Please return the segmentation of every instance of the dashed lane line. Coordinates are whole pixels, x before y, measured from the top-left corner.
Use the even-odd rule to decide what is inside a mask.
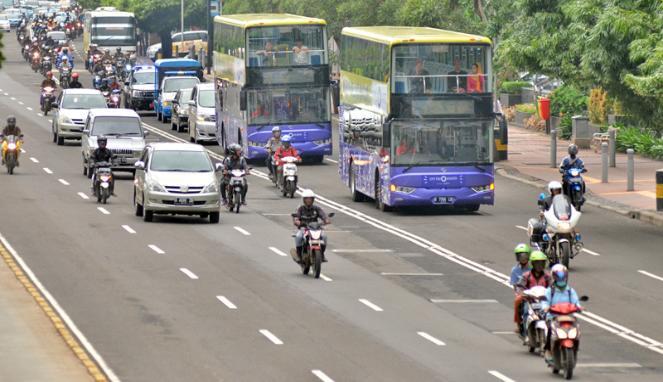
[[[333,281],[333,279],[321,273],[319,277],[325,281],[329,282]]]
[[[85,200],[89,200],[88,194],[87,196],[86,194],[82,192],[78,192],[77,195],[83,199]]]
[[[278,255],[283,257],[287,257],[288,255],[282,251],[275,247],[269,247],[270,250]]]
[[[259,332],[273,343],[276,345],[283,345],[283,341],[281,340],[267,329],[260,329]]]
[[[102,207],[97,207],[97,208],[102,214],[106,215],[110,215],[110,212],[104,208]]]
[[[638,273],[642,274],[654,279],[661,281],[663,281],[663,277],[659,276],[643,270],[638,270]]]
[[[334,380],[325,374],[325,373],[318,369],[315,369],[311,371],[313,375],[314,375],[320,380],[323,382],[334,382]]]
[[[25,108],[29,111],[33,111],[33,108],[31,107],[27,107]]]
[[[498,379],[504,382],[514,382],[516,381],[508,377],[496,370],[489,370],[488,373],[492,375]]]
[[[438,346],[446,346],[446,344],[442,341],[435,337],[425,332],[421,331],[417,332],[417,334],[422,337],[429,341]]]
[[[53,171],[46,167],[42,169],[44,170],[43,171],[47,173],[48,174],[53,174]]]
[[[136,231],[128,225],[122,225],[122,228],[127,232],[130,234],[136,234]]]
[[[237,306],[230,301],[229,299],[224,296],[220,295],[216,296],[219,301],[225,305],[228,309],[235,310],[237,309]]]
[[[186,268],[180,268],[179,270],[191,279],[196,280],[200,278],[194,273]]]
[[[30,157],[30,160],[35,163],[39,163],[39,160],[33,157]]]
[[[361,298],[363,299],[358,299],[359,302],[365,305],[371,309],[377,312],[383,312],[383,309],[377,305],[366,299]]]
[[[71,184],[65,180],[60,178],[60,179],[57,180],[62,184],[66,186],[68,186]]]
[[[148,247],[156,253],[159,254],[165,254],[165,251],[164,251],[157,246],[153,244],[148,245]]]
[[[251,235],[251,233],[242,228],[238,226],[234,226],[233,228],[244,235],[247,236]]]

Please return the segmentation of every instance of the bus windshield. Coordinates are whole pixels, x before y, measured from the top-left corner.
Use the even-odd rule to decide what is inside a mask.
[[[124,46],[136,45],[136,32],[134,19],[130,17],[96,17],[92,22],[91,38],[92,42],[101,46],[115,46],[119,45]]]
[[[434,94],[457,93],[488,93],[492,91],[490,49],[489,45],[449,44],[409,44],[395,46],[393,50],[392,65],[392,93],[399,94]]]
[[[324,26],[320,25],[309,26],[301,25],[293,26],[257,27],[248,30],[248,47],[249,53],[248,66],[253,67],[313,66],[324,65],[328,63],[325,51],[325,39]]]
[[[309,123],[326,122],[330,121],[328,93],[327,88],[268,88],[270,89],[252,90],[248,92],[248,108],[250,120],[250,124],[276,124],[299,123]]]
[[[454,120],[429,119],[425,120],[394,120],[391,125],[392,164],[408,166],[429,165],[468,164],[490,163],[490,131],[493,123],[489,120]]]

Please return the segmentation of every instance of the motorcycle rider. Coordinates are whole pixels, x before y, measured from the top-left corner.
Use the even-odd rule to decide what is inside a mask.
[[[540,205],[542,212],[549,210],[552,205],[552,201],[555,196],[562,194],[563,187],[561,183],[557,181],[550,181],[548,187],[549,195],[542,200]]]
[[[79,83],[79,74],[77,73],[73,73],[71,77],[72,77],[71,81],[69,85],[70,88],[81,88],[83,87],[81,83],[80,81]]]
[[[124,53],[123,55],[122,51],[120,47],[117,47],[115,52],[113,56],[113,58],[116,62],[119,60],[124,58]]]
[[[514,252],[517,262],[512,268],[510,276],[510,283],[516,293],[514,304],[514,321],[516,324],[516,332],[520,334],[522,332],[520,324],[521,311],[520,310],[522,300],[522,296],[517,291],[516,287],[522,276],[522,275],[531,270],[529,262],[530,255],[532,251],[531,247],[525,243],[520,243],[515,247]]]
[[[586,168],[584,166],[584,162],[577,156],[578,150],[578,146],[574,144],[570,144],[568,148],[568,156],[564,157],[561,163],[560,162],[559,170],[562,175],[563,191],[565,195],[570,195],[569,188],[568,180],[569,176],[567,173],[567,171],[573,168],[579,169],[582,173],[587,172]],[[583,180],[583,195],[585,192],[585,184]]]
[[[541,302],[544,311],[548,312],[551,306],[562,303],[569,303],[575,305],[579,310],[583,310],[576,292],[568,283],[568,270],[563,264],[557,264],[552,267],[551,271],[553,282],[546,291],[545,298]],[[553,364],[553,359],[551,349],[551,323],[555,316],[553,313],[547,313],[546,317],[546,321],[548,325],[548,331],[545,348],[545,359],[548,364]]]
[[[275,125],[272,129],[272,135],[265,146],[268,152],[268,156],[266,162],[267,167],[270,173],[270,177],[274,176],[273,156],[277,150],[281,143],[281,128]]]
[[[281,161],[282,158],[287,157],[295,157],[299,161],[301,161],[298,152],[291,144],[291,139],[292,139],[290,135],[286,135],[281,138],[281,145],[276,151],[274,155],[274,159],[277,167],[277,185],[281,186],[283,182],[282,183],[283,173],[283,164]]]
[[[231,170],[245,170],[248,174],[249,168],[248,163],[242,155],[242,147],[236,143],[229,146],[229,154],[225,159],[223,163],[224,167],[223,172],[223,178],[221,184],[221,194],[224,206],[228,203],[227,198],[227,188],[230,183]],[[246,195],[248,191],[248,183],[245,176],[243,180],[244,184],[243,191],[241,197],[241,204],[246,206]]]
[[[321,221],[325,224],[329,224],[331,222],[329,218],[322,208],[314,204],[315,200],[315,194],[310,188],[302,191],[302,204],[296,211],[293,221],[298,230],[295,236],[295,243],[298,262],[300,264],[302,260],[304,241],[304,229],[309,223]],[[326,262],[325,251],[327,244],[327,237],[323,230],[321,238],[323,242],[322,251],[323,262]]]
[[[546,271],[547,256],[541,251],[536,250],[531,253],[529,260],[531,267],[531,269],[523,274],[516,284],[515,288],[517,294],[514,313],[517,318],[516,322],[521,330],[519,333],[524,337],[526,329],[522,327],[522,323],[525,321],[523,316],[522,303],[524,299],[523,292],[536,286],[541,286],[547,288],[552,285],[552,277]]]
[[[74,60],[72,55],[69,53],[68,48],[64,47],[60,53],[59,53],[57,58],[56,61],[56,67],[59,67],[58,68],[66,61],[72,70],[74,65]]]
[[[16,124],[16,119],[13,115],[9,115],[7,119],[7,124],[3,129],[0,135],[0,140],[2,143],[2,164],[4,165],[5,161],[5,157],[7,149],[8,144],[4,137],[12,135],[18,138],[18,140],[16,143],[17,147],[16,158],[16,166],[19,166],[19,159],[21,144],[22,146],[23,135],[20,128]]]
[[[107,148],[107,137],[99,137],[97,140],[98,147],[94,150],[90,158],[90,160],[92,163],[91,169],[94,169],[96,163],[103,162],[111,162],[114,156],[111,151],[111,150]],[[93,171],[92,182],[92,188],[91,186],[92,195],[94,195],[95,189],[96,175],[96,171],[92,170]],[[111,195],[116,196],[114,192],[114,186],[115,185],[111,184],[110,189]]]
[[[92,57],[97,54],[101,55],[101,53],[98,48],[96,44],[90,44],[86,61],[86,69],[89,69],[91,64],[93,66]]]
[[[56,90],[57,90],[57,85],[54,79],[53,78],[53,73],[49,70],[46,74],[46,78],[42,81],[41,85],[40,102],[40,106],[44,107],[43,106],[43,102],[44,98],[43,92],[45,88],[50,87]]]

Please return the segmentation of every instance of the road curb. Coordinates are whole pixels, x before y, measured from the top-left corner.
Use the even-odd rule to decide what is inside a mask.
[[[8,267],[23,286],[32,297],[40,308],[49,319],[66,344],[80,361],[92,377],[95,382],[106,382],[110,381],[88,354],[70,330],[65,322],[52,307],[36,286],[28,275],[24,271],[7,248],[0,241],[0,254]]]
[[[632,219],[637,220],[653,225],[663,227],[663,214],[657,212],[653,210],[634,210],[625,205],[617,203],[593,194],[590,190],[586,194],[586,204],[627,217]],[[542,179],[523,174],[514,167],[500,163],[496,169],[496,173],[509,179],[513,180],[538,188],[545,189],[547,185],[546,181]]]

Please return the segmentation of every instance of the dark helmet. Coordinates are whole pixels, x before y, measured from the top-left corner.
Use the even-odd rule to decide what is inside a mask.
[[[7,117],[7,125],[11,127],[15,126],[16,124],[16,120],[15,116],[11,115]]]
[[[242,151],[242,147],[238,144],[234,143],[236,144],[233,144],[229,147],[231,156],[232,155],[238,157],[240,156]]]
[[[107,144],[107,138],[105,137],[99,137],[97,140],[98,145],[100,148],[103,144],[104,148]]]
[[[68,48],[64,47],[62,50],[62,53],[67,54],[68,52]]]
[[[121,48],[119,47],[117,47],[116,50],[117,53],[121,53]]]
[[[578,146],[575,144],[570,144],[568,148],[568,151],[569,155],[573,156],[577,155],[578,151]]]

